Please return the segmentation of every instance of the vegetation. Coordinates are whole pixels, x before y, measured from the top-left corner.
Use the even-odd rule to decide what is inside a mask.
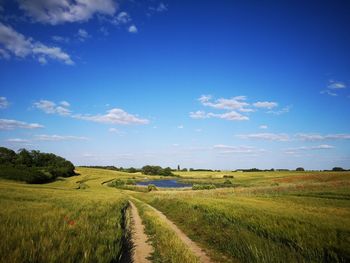
[[[38,151],[27,151],[26,149],[22,149],[17,153],[4,147],[0,147],[0,178],[24,181],[28,183],[44,183],[52,181],[58,177],[67,177],[75,175],[74,169],[75,169],[74,165],[70,162],[59,156],[57,156],[51,153],[42,153]]]
[[[154,191],[158,191],[158,189],[155,185],[151,184],[150,183],[147,187],[148,192]]]
[[[192,186],[192,190],[202,190],[215,189],[216,187],[215,185],[211,184],[195,184]]]
[[[9,181],[0,181],[0,234],[1,238],[0,247],[0,262],[117,262],[124,257],[127,231],[125,231],[125,210],[128,204],[127,200],[111,188],[101,187],[101,182],[109,179],[108,175],[99,176],[95,174],[91,175],[89,171],[83,170],[81,176],[75,176],[51,183],[49,188],[45,185],[32,185],[20,184]],[[86,190],[78,189],[81,180],[90,187]]]
[[[296,167],[296,171],[304,171],[306,170],[302,167],[298,167],[297,169]]]
[[[143,203],[137,200],[133,199],[133,201],[137,207],[141,216],[146,229],[146,233],[150,236],[154,250],[155,250],[152,256],[152,262],[160,262],[164,263],[168,262],[175,263],[199,263],[199,260],[197,259],[180,239],[180,238],[176,236],[170,228],[150,207]]]
[[[137,195],[137,197],[157,208],[178,225],[192,239],[200,244],[219,262],[348,262],[350,258],[350,243],[348,236],[350,229],[350,196],[349,191],[350,173],[324,172],[272,172],[259,173],[239,174],[234,178],[246,187],[218,189],[207,191],[175,191],[155,192],[148,195]]]
[[[141,172],[146,175],[157,175],[168,176],[172,176],[174,175],[170,167],[164,168],[163,168],[159,166],[153,166],[147,165],[143,167],[142,166]]]
[[[0,243],[0,262],[118,262],[130,252],[128,245],[128,200],[132,199],[139,211],[155,250],[152,256],[153,262],[199,262],[196,258],[162,219],[147,203],[160,210],[194,241],[200,245],[215,262],[350,262],[350,242],[348,238],[350,231],[350,172],[329,171],[325,172],[281,171],[266,172],[194,171],[177,171],[176,175],[184,182],[195,182],[199,189],[214,185],[217,189],[205,189],[205,191],[160,189],[148,192],[148,188],[133,185],[136,181],[150,179],[161,179],[163,175],[146,175],[139,173],[129,173],[107,169],[77,168],[80,175],[60,179],[45,185],[30,185],[0,179],[0,235],[2,239]]]

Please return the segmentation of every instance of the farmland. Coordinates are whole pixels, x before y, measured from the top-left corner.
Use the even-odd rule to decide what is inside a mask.
[[[146,188],[133,186],[120,188],[109,187],[115,180],[132,182],[159,179],[161,176],[156,176],[88,168],[77,168],[78,175],[58,180],[49,184],[33,185],[5,180],[0,180],[0,217],[1,227],[0,262],[53,262],[57,261],[74,262],[119,262],[130,253],[128,226],[129,222],[127,210],[129,199],[136,205],[154,250],[150,261],[157,262],[200,262],[194,253],[188,249],[177,235],[159,216],[153,208],[157,209],[176,225],[186,235],[203,249],[213,262],[346,262],[350,260],[350,172],[342,172],[175,172],[176,178],[181,181],[199,184],[214,184],[221,185],[229,179],[231,185],[210,190],[172,189],[160,189],[156,191],[138,190]]]

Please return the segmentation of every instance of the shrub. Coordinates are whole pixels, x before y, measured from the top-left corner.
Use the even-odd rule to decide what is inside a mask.
[[[224,181],[224,185],[232,185],[233,184],[231,180],[227,179]]]
[[[195,184],[192,186],[192,190],[203,190],[216,189],[216,186],[212,184]]]
[[[304,171],[306,170],[302,167],[298,167],[297,169],[296,167],[296,171]]]
[[[150,183],[147,187],[148,192],[154,191],[158,191],[158,189],[155,185],[151,184]]]
[[[232,175],[224,175],[223,178],[234,178],[234,176]]]
[[[346,170],[341,167],[335,167],[331,170],[334,171],[344,171]]]

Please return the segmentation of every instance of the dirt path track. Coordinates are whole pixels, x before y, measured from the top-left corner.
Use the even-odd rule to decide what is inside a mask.
[[[170,220],[160,211],[153,207],[149,205],[147,205],[155,211],[160,218],[164,220],[177,235],[187,246],[192,252],[195,255],[200,259],[200,262],[205,263],[213,263],[213,262],[199,246],[194,242],[181,230]]]
[[[133,245],[132,258],[132,262],[135,263],[149,263],[152,262],[148,259],[153,251],[153,247],[147,242],[148,238],[144,230],[144,226],[140,217],[137,209],[134,204],[130,201],[131,211],[132,223],[131,227],[132,233],[132,241]]]

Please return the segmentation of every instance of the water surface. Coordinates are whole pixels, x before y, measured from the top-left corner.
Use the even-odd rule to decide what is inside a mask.
[[[135,184],[141,186],[146,186],[150,184],[152,184],[156,186],[156,187],[171,188],[191,187],[192,187],[192,184],[184,183],[180,182],[177,180],[150,180],[152,181],[138,182]]]

